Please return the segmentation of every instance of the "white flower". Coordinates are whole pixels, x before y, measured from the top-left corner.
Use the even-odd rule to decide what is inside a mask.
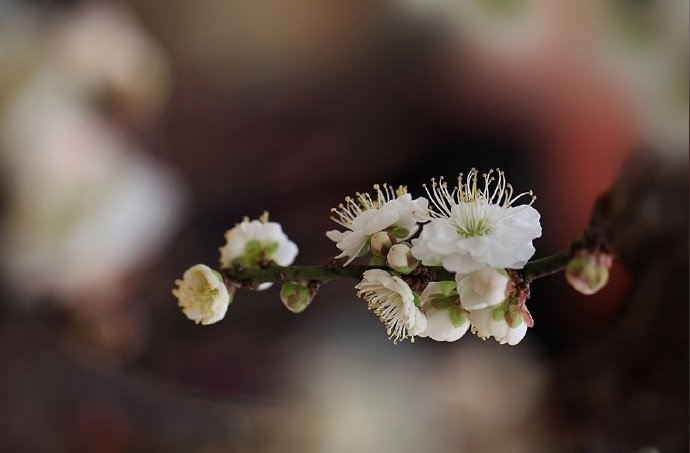
[[[220,250],[220,263],[222,268],[228,268],[238,264],[248,268],[259,268],[265,262],[273,262],[281,266],[288,266],[292,264],[298,253],[298,248],[294,242],[290,241],[283,231],[279,223],[268,221],[268,213],[264,212],[259,220],[250,220],[246,218],[241,222],[225,233],[226,243]],[[265,290],[271,287],[273,283],[267,282],[257,286],[256,290]]]
[[[443,265],[447,270],[464,274],[473,272],[485,265],[495,268],[522,268],[535,252],[532,240],[541,236],[540,215],[531,205],[512,206],[518,199],[526,195],[535,198],[530,191],[514,196],[512,187],[506,183],[504,174],[499,170],[484,175],[484,188],[480,190],[478,172],[473,168],[464,182],[462,173],[458,179],[458,187],[449,192],[446,181],[432,181],[432,190],[427,189],[433,206],[430,210],[431,222],[424,227],[419,238],[412,240],[414,255],[426,265]]]
[[[343,251],[335,258],[342,258],[347,257],[346,265],[359,256],[368,251],[368,240],[376,233],[382,231],[389,231],[395,236],[401,239],[406,239],[412,236],[418,229],[417,223],[426,220],[428,201],[423,198],[412,199],[411,195],[406,192],[406,188],[401,186],[395,192],[391,186],[384,184],[382,191],[379,185],[374,186],[377,195],[375,201],[368,193],[356,195],[356,199],[346,196],[345,203],[331,210],[338,216],[331,217],[335,222],[347,229],[347,231],[331,230],[326,233],[327,237],[336,243],[337,248]]]
[[[386,327],[389,337],[396,343],[409,337],[414,343],[414,337],[424,331],[427,325],[426,317],[417,307],[415,303],[416,296],[407,284],[400,277],[394,276],[381,269],[371,269],[364,272],[362,281],[354,287],[358,290],[357,295],[367,301],[369,310],[373,310]]]
[[[231,300],[231,296],[220,274],[203,264],[197,264],[186,270],[182,280],[175,280],[178,287],[172,291],[174,296],[178,298],[178,304],[187,318],[203,325],[213,324],[224,318]]]
[[[264,213],[259,220],[251,220],[247,218],[225,233],[226,244],[220,248],[220,263],[223,268],[228,268],[234,265],[239,264],[249,268],[259,268],[262,261],[272,261],[281,266],[288,266],[292,264],[298,252],[296,244],[288,239],[279,223],[268,221],[268,214]]]
[[[71,304],[78,299],[102,292],[158,253],[177,227],[183,197],[177,181],[161,163],[151,159],[149,153],[107,121],[97,107],[92,105],[84,87],[51,66],[41,70],[4,103],[0,126],[0,180],[3,186],[3,206],[0,218],[0,274],[22,297],[11,298],[17,302],[57,301]],[[0,48],[7,42],[0,37]],[[105,303],[104,298],[92,302]]]
[[[523,339],[527,331],[527,328],[533,325],[532,318],[523,303],[519,303],[517,297],[511,296],[499,305],[469,312],[470,321],[472,325],[472,332],[484,339],[493,337],[501,344],[515,345]]]
[[[449,281],[433,282],[429,283],[420,296],[422,307],[427,319],[427,325],[425,330],[418,335],[421,337],[428,337],[436,341],[446,341],[450,342],[455,341],[462,337],[467,331],[470,325],[467,311],[460,306],[458,295],[455,289],[455,282]]]
[[[456,277],[458,292],[464,308],[470,311],[482,309],[501,303],[506,299],[506,292],[510,279],[504,269],[495,269],[488,266],[485,266],[474,272],[469,274],[457,274]]]

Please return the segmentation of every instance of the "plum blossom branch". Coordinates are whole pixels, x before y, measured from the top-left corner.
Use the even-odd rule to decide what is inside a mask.
[[[608,227],[607,198],[603,197],[596,205],[585,233],[567,248],[549,257],[531,260],[535,252],[533,241],[542,235],[539,212],[532,206],[536,198],[531,191],[516,194],[502,171],[495,169],[483,174],[473,169],[465,175],[461,173],[452,187],[443,177],[424,187],[428,197],[413,198],[405,186],[374,185],[374,194],[357,193],[332,210],[332,218],[342,229],[325,232],[341,252],[324,265],[292,265],[299,249],[284,233],[280,224],[268,221],[267,212],[255,220],[245,219],[226,233],[226,243],[220,249],[220,273],[204,265],[193,266],[184,275],[173,292],[187,317],[201,324],[212,324],[223,318],[238,289],[265,290],[275,283],[281,283],[280,299],[288,310],[297,314],[309,306],[322,285],[332,280],[346,278],[358,280],[356,295],[367,302],[367,307],[380,319],[393,342],[424,337],[437,341],[456,341],[469,330],[483,339],[492,337],[502,344],[516,345],[535,323],[526,305],[532,281],[565,269],[568,283],[583,294],[594,294],[606,284],[611,261],[605,237]],[[354,260],[367,258],[369,264],[352,264]]]

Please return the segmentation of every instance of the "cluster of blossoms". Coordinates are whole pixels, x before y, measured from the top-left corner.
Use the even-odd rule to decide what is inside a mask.
[[[274,282],[282,282],[280,298],[289,311],[299,313],[308,307],[322,282],[342,276],[362,278],[355,286],[357,293],[382,322],[393,342],[424,336],[439,341],[456,341],[469,331],[484,339],[492,337],[502,344],[515,345],[523,339],[533,320],[526,306],[530,288],[523,269],[534,253],[533,240],[541,236],[540,215],[532,206],[535,198],[531,191],[515,195],[500,169],[481,175],[473,168],[467,175],[460,174],[453,188],[442,178],[425,187],[427,197],[413,198],[406,188],[375,185],[373,194],[358,193],[333,210],[332,219],[344,229],[328,231],[325,235],[335,243],[340,252],[328,266],[291,266],[298,252],[297,246],[289,240],[278,223],[269,222],[267,212],[257,220],[245,219],[227,232],[225,245],[220,248],[220,273],[200,263],[188,269],[173,291],[185,315],[197,323],[212,324],[223,318],[237,288],[265,290]],[[565,275],[575,290],[592,295],[606,284],[612,257],[602,251],[579,248],[565,253],[569,261]],[[367,265],[351,265],[358,258],[368,258]]]
[[[358,296],[366,300],[369,307],[385,325],[390,338],[395,342],[408,338],[427,337],[437,341],[456,341],[470,329],[482,338],[494,337],[499,343],[518,344],[533,323],[525,304],[529,292],[513,283],[507,270],[520,270],[535,253],[532,241],[541,236],[540,215],[531,205],[535,198],[530,191],[515,196],[503,173],[498,170],[481,175],[473,168],[467,176],[460,174],[457,186],[450,190],[443,178],[425,188],[428,196],[415,199],[402,187],[395,191],[387,186],[374,186],[375,196],[359,194],[334,210],[337,216],[332,218],[347,231],[330,231],[326,234],[342,252],[337,258],[347,258],[346,265],[356,258],[370,252],[373,256],[369,264],[381,266],[364,272],[363,279],[356,287]],[[420,264],[426,268],[439,266],[454,276],[454,280],[426,281],[418,270]],[[529,197],[530,203],[516,206],[516,202],[525,196]],[[411,238],[419,230],[419,237]]]
[[[225,233],[226,244],[220,248],[220,268],[240,267],[247,269],[258,269],[272,263],[285,266],[292,264],[299,251],[295,243],[289,240],[278,223],[268,221],[268,213],[264,213],[257,221],[245,217],[242,222]],[[173,291],[173,295],[178,299],[178,303],[187,317],[199,324],[212,324],[223,319],[233,298],[236,286],[232,284],[226,284],[220,273],[203,264],[198,264],[186,270],[182,280],[176,280],[177,287]],[[257,285],[251,289],[262,290],[268,289],[272,284],[269,282]]]

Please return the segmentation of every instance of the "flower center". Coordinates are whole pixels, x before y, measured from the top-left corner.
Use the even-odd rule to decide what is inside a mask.
[[[493,226],[488,220],[481,218],[479,219],[473,218],[468,220],[464,225],[460,225],[456,226],[458,233],[467,237],[472,237],[488,235],[492,232]]]
[[[497,221],[500,219],[503,209],[497,206],[488,204],[484,199],[480,198],[471,202],[461,202],[452,209],[452,222],[455,227],[458,234],[467,238],[471,237],[484,236],[491,234]]]

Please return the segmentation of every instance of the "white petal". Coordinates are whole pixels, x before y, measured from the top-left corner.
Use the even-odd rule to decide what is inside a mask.
[[[326,232],[326,236],[331,240],[336,243],[341,241],[342,240],[345,233],[338,230],[331,230]]]
[[[516,345],[525,337],[528,327],[526,323],[522,322],[520,325],[510,329],[507,334],[506,341],[509,345]]]
[[[288,266],[292,264],[298,253],[298,248],[296,244],[289,240],[281,241],[278,248],[272,256],[273,261],[277,264],[281,266]]]
[[[453,253],[453,254],[445,256],[442,263],[444,268],[449,271],[464,274],[473,272],[483,267],[484,264],[475,260],[468,254]]]
[[[487,266],[485,266],[475,272],[463,275],[459,274],[456,277],[458,291],[461,301],[463,307],[468,310],[477,310],[482,309],[499,304],[504,301],[506,297],[505,292],[510,279],[504,271],[497,270]]]
[[[380,210],[377,214],[371,218],[369,222],[365,225],[363,229],[363,233],[368,236],[372,235],[389,227],[393,225],[397,222],[399,218],[399,214],[397,212],[390,210]]]
[[[468,319],[464,323],[457,327],[452,324],[448,309],[438,309],[430,307],[426,311],[426,316],[427,322],[425,331],[418,335],[422,337],[428,337],[436,341],[445,341],[450,342],[455,341],[462,337],[468,331],[470,324]]]

